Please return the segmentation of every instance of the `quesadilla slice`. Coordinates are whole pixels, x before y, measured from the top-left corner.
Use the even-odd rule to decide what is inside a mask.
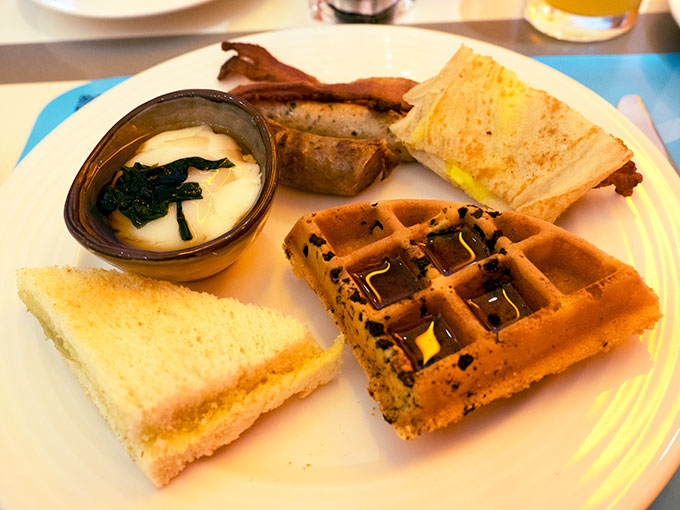
[[[462,46],[438,74],[415,86],[403,96],[413,107],[404,118],[391,125],[391,129],[417,160],[465,191],[480,203],[498,210],[512,210],[552,222],[587,191],[601,183],[631,160],[633,154],[620,139],[614,137],[559,100],[544,91],[533,88],[519,79],[514,72],[496,63],[492,58],[474,53],[470,48]]]

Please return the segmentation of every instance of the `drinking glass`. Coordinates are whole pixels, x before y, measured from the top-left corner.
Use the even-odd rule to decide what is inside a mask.
[[[524,18],[538,30],[545,34],[558,39],[570,41],[587,42],[607,40],[622,34],[629,30],[633,25],[637,17],[641,0],[527,0],[525,5]]]
[[[390,23],[398,16],[410,8],[414,0],[309,0],[310,9],[313,19],[334,23]]]

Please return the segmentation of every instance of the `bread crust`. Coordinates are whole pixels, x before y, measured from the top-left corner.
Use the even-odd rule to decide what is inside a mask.
[[[39,322],[127,451],[157,487],[163,486],[196,458],[212,454],[216,449],[234,440],[263,413],[273,409],[293,395],[305,396],[319,386],[326,384],[340,372],[342,338],[324,352],[301,323],[274,310],[194,291],[180,286],[116,271],[49,267],[18,269],[17,284],[19,296]]]

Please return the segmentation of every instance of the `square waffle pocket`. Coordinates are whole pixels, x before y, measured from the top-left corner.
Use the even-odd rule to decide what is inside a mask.
[[[457,421],[475,409],[495,399],[512,395],[547,375],[560,372],[576,362],[603,351],[653,326],[660,317],[658,298],[632,267],[610,256],[584,240],[552,224],[512,212],[498,213],[459,203],[422,200],[392,200],[375,203],[357,203],[308,214],[299,219],[284,241],[284,249],[295,274],[308,282],[334,318],[369,379],[368,390],[400,437],[408,439]]]

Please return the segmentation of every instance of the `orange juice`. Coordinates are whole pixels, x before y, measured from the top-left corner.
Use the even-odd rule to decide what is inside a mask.
[[[642,0],[546,0],[547,3],[556,8],[569,13],[585,16],[619,16],[631,11],[637,10]]]

